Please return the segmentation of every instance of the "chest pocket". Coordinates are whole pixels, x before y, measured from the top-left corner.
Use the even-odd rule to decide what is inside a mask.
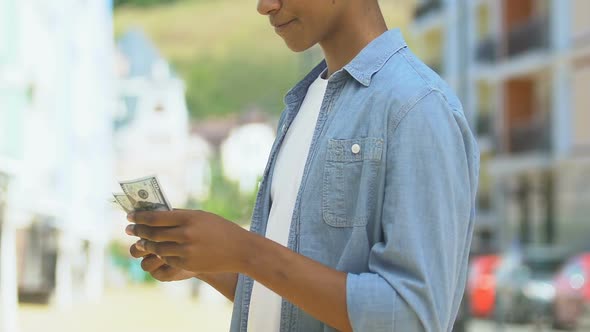
[[[322,211],[324,222],[334,227],[350,227],[366,225],[375,201],[375,194],[377,177],[381,163],[383,147],[383,139],[370,138],[346,139],[329,139],[328,144],[323,178],[322,201]]]

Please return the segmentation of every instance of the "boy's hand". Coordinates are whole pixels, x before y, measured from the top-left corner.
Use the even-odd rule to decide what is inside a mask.
[[[250,254],[247,242],[253,234],[243,229],[239,226],[217,215],[203,211],[179,210],[172,211],[151,211],[133,212],[128,215],[129,222],[135,223],[126,227],[127,234],[137,236],[141,238],[134,246],[141,251],[159,256],[141,263],[148,268],[157,270],[163,267],[165,272],[156,272],[160,275],[168,277],[186,276],[181,270],[189,271],[193,273],[240,272],[245,269]],[[176,269],[171,270],[163,265],[159,265],[161,261]]]
[[[196,273],[173,267],[165,263],[162,259],[155,255],[145,251],[139,250],[135,244],[133,244],[130,249],[131,255],[136,258],[143,258],[141,264],[142,269],[152,275],[156,279],[163,282],[174,281],[178,281],[192,278],[193,277],[197,277]]]

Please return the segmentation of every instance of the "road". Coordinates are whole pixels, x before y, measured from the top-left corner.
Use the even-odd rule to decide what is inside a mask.
[[[69,309],[60,309],[50,306],[28,305],[21,305],[19,312],[19,332],[160,332],[164,331],[175,332],[228,332],[231,315],[231,303],[209,290],[201,291],[197,300],[183,296],[175,295],[161,287],[151,286],[134,286],[116,289],[109,289],[99,303],[80,303]]]
[[[527,325],[506,325],[503,329],[498,327],[494,322],[485,320],[472,320],[469,325],[467,332],[551,332],[556,331],[547,326],[535,326],[531,324]],[[590,332],[590,325],[588,322],[584,322],[583,326],[576,330],[578,332]]]
[[[21,305],[19,315],[20,332],[156,332],[228,332],[231,316],[231,304],[208,286],[203,285],[196,300],[185,295],[191,291],[177,289],[172,292],[161,284],[152,286],[129,286],[107,290],[104,296],[99,303],[80,303],[69,309],[60,309],[48,306]],[[497,328],[493,322],[482,320],[471,320],[468,332],[550,332],[548,328],[540,329],[530,325],[526,326],[510,325],[503,330]],[[590,332],[590,324],[585,324],[586,328],[580,328],[578,332]]]

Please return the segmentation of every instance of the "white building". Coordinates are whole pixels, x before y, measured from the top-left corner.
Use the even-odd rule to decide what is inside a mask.
[[[270,125],[262,123],[252,123],[243,125],[232,130],[220,148],[222,167],[224,176],[230,180],[238,183],[240,192],[244,194],[253,194],[257,188],[257,184],[259,179],[263,174],[275,137],[275,131]]]
[[[101,296],[104,256],[104,249],[109,236],[102,225],[109,216],[109,210],[104,202],[109,192],[109,182],[112,177],[111,117],[114,104],[112,64],[112,10],[108,2],[99,0],[81,1],[1,0],[0,5],[0,102],[2,106],[0,138],[0,170],[7,172],[11,177],[2,218],[2,243],[0,256],[2,306],[0,312],[1,331],[16,331],[17,284],[26,292],[53,294],[54,303],[67,307],[75,301],[74,294],[83,294],[84,298],[94,300]],[[85,254],[90,258],[81,266],[74,265]],[[52,266],[56,271],[40,269],[41,262],[47,260],[45,266]],[[82,280],[75,279],[76,269],[81,269]],[[40,235],[39,229],[49,232]]]
[[[550,244],[563,245],[579,250],[587,246],[590,227],[586,220],[588,212],[590,162],[590,24],[586,16],[590,11],[590,0],[423,0],[418,2],[413,30],[420,40],[417,51],[441,73],[459,93],[472,124],[478,136],[482,153],[479,199],[480,221],[492,222],[498,230],[502,242],[506,243],[516,239],[526,244]]]
[[[209,192],[210,176],[209,160],[212,152],[208,143],[196,135],[191,135],[189,128],[189,117],[185,99],[185,84],[171,69],[142,31],[134,29],[125,33],[118,42],[118,111],[115,121],[116,179],[131,179],[153,174],[158,176],[172,205],[179,207],[183,206],[191,196],[203,200]]]

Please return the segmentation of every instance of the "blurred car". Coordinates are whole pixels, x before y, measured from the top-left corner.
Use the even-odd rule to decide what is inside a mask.
[[[590,305],[590,253],[582,253],[568,260],[560,270],[554,280],[555,296],[553,316],[553,326],[557,329],[576,329],[581,318],[587,312]]]
[[[500,262],[500,255],[482,255],[474,258],[471,264],[469,274],[467,285],[467,294],[470,314],[475,317],[483,318],[487,318],[493,315],[496,292],[496,285],[495,272]]]
[[[498,322],[525,323],[541,320],[550,320],[553,314],[553,305],[555,297],[555,289],[553,281],[554,276],[567,257],[562,250],[552,247],[539,247],[527,248],[508,253],[502,257],[496,272],[496,293],[494,309],[494,317]]]

